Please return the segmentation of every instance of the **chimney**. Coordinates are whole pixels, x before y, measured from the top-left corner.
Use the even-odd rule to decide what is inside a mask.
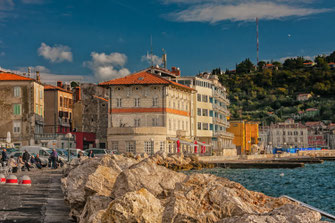
[[[57,81],[57,87],[63,88],[63,84],[62,81]]]
[[[40,82],[40,72],[38,71],[36,71],[36,81],[39,82]]]
[[[180,76],[181,73],[179,68],[173,67],[171,67],[171,73],[175,74],[176,76]]]
[[[78,86],[75,88],[75,100],[76,102],[81,100],[81,88],[82,87]]]

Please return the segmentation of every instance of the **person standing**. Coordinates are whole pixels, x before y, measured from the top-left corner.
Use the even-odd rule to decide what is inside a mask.
[[[8,160],[8,157],[6,151],[6,149],[3,149],[2,153],[2,157],[1,160],[4,166],[5,162],[9,161]]]
[[[57,169],[57,165],[58,155],[56,150],[54,149],[53,148],[51,155],[50,154],[52,164],[52,168]]]
[[[23,155],[22,159],[24,163],[24,164],[28,171],[30,171],[30,168],[29,170],[30,166],[29,162],[30,160],[30,155],[27,151],[26,149]]]

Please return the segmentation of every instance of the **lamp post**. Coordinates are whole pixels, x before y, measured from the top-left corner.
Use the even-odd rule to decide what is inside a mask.
[[[65,136],[68,140],[68,162],[70,162],[70,139],[73,137],[71,133],[70,132],[65,135]]]

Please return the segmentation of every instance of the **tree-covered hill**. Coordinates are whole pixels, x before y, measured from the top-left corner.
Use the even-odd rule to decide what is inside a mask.
[[[236,70],[223,73],[219,68],[212,71],[213,73],[218,75],[222,84],[227,87],[231,104],[230,110],[232,119],[241,119],[257,120],[267,123],[281,121],[289,117],[295,118],[298,121],[306,121],[329,120],[335,122],[335,70],[334,66],[335,58],[335,50],[330,56],[317,56],[314,61],[306,60],[302,57],[288,59],[282,64],[276,61],[268,62],[262,61],[255,67],[249,59],[247,59],[236,66]],[[313,96],[306,101],[297,101],[297,95],[306,93]]]

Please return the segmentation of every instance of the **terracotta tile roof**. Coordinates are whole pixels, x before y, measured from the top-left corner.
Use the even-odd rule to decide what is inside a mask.
[[[173,85],[184,88],[190,90],[194,90],[194,89],[184,85],[169,80],[159,76],[151,73],[147,70],[144,70],[124,77],[115,79],[109,81],[103,82],[98,84],[101,86],[116,85],[137,85],[156,84],[169,85]]]
[[[94,95],[92,96],[98,99],[103,100],[107,102],[108,102],[108,99],[105,99],[105,98]]]
[[[11,73],[8,73],[0,71],[0,81],[35,81],[34,79],[30,78],[15,74]]]
[[[57,86],[49,85],[45,85],[44,88],[44,90],[57,90],[69,93],[73,94],[72,93],[74,92],[70,91],[69,91],[63,88],[61,88]]]

